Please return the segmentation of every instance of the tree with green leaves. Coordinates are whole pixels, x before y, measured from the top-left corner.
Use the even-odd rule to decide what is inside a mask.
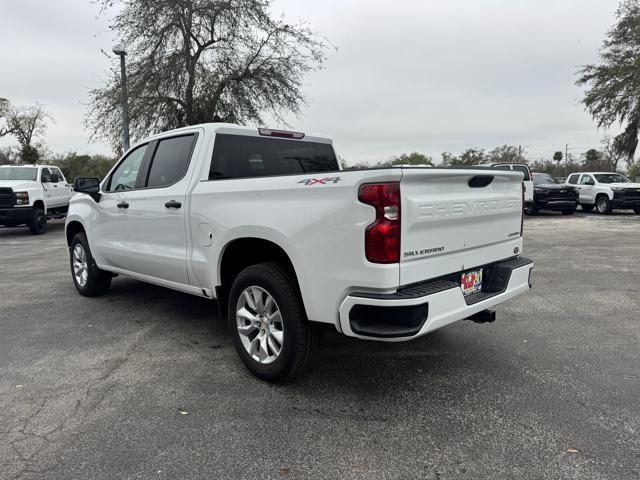
[[[409,154],[402,154],[391,159],[391,165],[424,165],[433,166],[433,162],[431,157],[417,152],[413,152]]]
[[[632,163],[638,144],[638,137],[640,133],[640,0],[623,0],[616,13],[617,22],[608,32],[601,49],[599,63],[594,65],[585,65],[578,71],[579,77],[576,84],[587,88],[583,100],[585,107],[597,122],[599,128],[608,128],[617,122],[624,126],[624,131],[614,139],[617,152],[625,154],[629,167]]]
[[[480,149],[468,148],[462,152],[459,156],[454,155],[448,152],[442,152],[442,165],[445,166],[461,165],[468,166],[480,165],[487,162],[486,155],[484,149]]]
[[[556,151],[553,156],[553,160],[559,163],[560,163],[564,157],[564,154],[560,151]]]
[[[139,138],[154,132],[207,122],[218,121],[262,123],[263,114],[268,113],[281,121],[287,112],[299,112],[305,100],[301,90],[303,78],[307,72],[321,67],[326,58],[327,41],[303,24],[293,25],[270,15],[271,0],[98,0],[105,13],[114,5],[117,11],[111,25],[127,51],[130,128],[133,137]],[[119,144],[121,129],[120,106],[120,73],[115,64],[105,85],[90,92],[91,99],[87,123],[95,137],[106,139],[115,146]]]

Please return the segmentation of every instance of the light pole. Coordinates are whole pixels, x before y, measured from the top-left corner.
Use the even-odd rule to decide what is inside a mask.
[[[127,53],[124,47],[120,43],[113,46],[113,52],[120,57],[121,75],[122,106],[123,139],[123,152],[126,152],[129,148],[130,144],[129,133],[129,124],[128,101],[127,83],[126,74],[125,57]]]

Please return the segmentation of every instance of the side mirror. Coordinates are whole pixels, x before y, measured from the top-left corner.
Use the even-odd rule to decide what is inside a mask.
[[[57,174],[53,173],[52,172],[50,179],[51,182],[53,183],[57,183],[59,182],[59,178]]]
[[[91,194],[99,193],[100,189],[99,179],[94,177],[78,177],[74,179],[73,189],[75,192]]]

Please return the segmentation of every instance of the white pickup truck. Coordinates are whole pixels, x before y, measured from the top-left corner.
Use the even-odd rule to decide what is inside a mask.
[[[20,225],[27,225],[32,234],[42,234],[46,232],[48,218],[63,218],[66,214],[73,191],[58,167],[45,165],[2,165],[0,169],[0,225],[7,227],[14,227]]]
[[[622,174],[611,172],[578,172],[570,175],[567,179],[567,184],[579,189],[579,202],[583,211],[588,212],[594,209],[600,214],[609,214],[615,209],[633,209],[636,214],[640,215],[640,183],[634,183]]]
[[[522,256],[522,173],[488,169],[396,168],[341,171],[330,138],[226,124],[206,124],[163,133],[137,143],[99,184],[97,179],[76,179],[75,190],[83,193],[72,198],[66,225],[73,282],[82,295],[91,296],[106,292],[115,273],[216,300],[221,314],[227,316],[231,336],[242,361],[256,375],[271,382],[290,378],[305,370],[317,352],[322,323],[350,337],[382,341],[407,341],[459,320],[492,321],[496,313],[489,308],[528,290],[533,262]]]

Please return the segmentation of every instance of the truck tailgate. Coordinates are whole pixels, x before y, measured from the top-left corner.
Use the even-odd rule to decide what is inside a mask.
[[[402,202],[401,207],[401,246],[400,285],[406,285],[469,269],[516,255],[522,250],[521,230],[522,212],[522,173],[505,171],[404,168],[401,183]]]

